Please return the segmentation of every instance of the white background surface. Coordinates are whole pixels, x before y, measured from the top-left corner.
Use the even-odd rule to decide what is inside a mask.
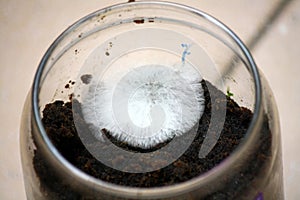
[[[60,33],[75,21],[91,12],[115,3],[124,2],[119,0],[91,0],[87,1],[79,0],[66,1],[56,0],[47,1],[43,0],[0,0],[0,115],[1,119],[0,160],[0,199],[26,199],[23,184],[19,148],[19,127],[23,103],[32,83],[35,71],[42,56],[49,46]],[[300,0],[292,0],[279,15],[272,24],[266,22],[280,4],[280,0],[176,0],[172,1],[183,3],[204,10],[222,21],[235,31],[246,44],[255,44],[251,50],[259,68],[264,72],[273,91],[278,104],[282,130],[285,192],[287,200],[293,200],[300,199],[300,158],[298,154],[300,147],[299,143],[300,139],[299,129],[300,119],[300,74],[297,68],[298,64],[300,39]],[[253,43],[253,39],[264,27],[266,30],[258,42]]]

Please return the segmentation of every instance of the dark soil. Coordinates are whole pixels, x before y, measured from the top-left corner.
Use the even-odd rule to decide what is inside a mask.
[[[138,24],[142,24],[146,21],[143,19],[137,19],[133,21],[135,22],[134,23]]]
[[[195,139],[186,152],[177,160],[166,167],[156,171],[138,174],[121,172],[106,166],[93,157],[84,146],[78,136],[74,123],[73,113],[77,121],[83,121],[81,114],[72,112],[72,106],[80,106],[80,103],[75,99],[71,102],[56,101],[47,105],[43,112],[43,123],[49,137],[60,153],[72,164],[86,173],[99,179],[119,185],[138,187],[154,187],[171,185],[183,182],[196,177],[210,170],[227,158],[243,140],[253,115],[249,109],[240,106],[234,101],[209,83],[202,80],[205,97],[205,110],[200,120],[200,124]],[[266,118],[257,150],[243,169],[232,178],[228,179],[227,183],[219,191],[204,199],[235,199],[253,183],[251,183],[262,169],[264,165],[270,156],[271,136],[268,125]],[[81,196],[57,179],[54,172],[50,169],[48,167],[39,151],[35,151],[34,164],[35,169],[41,181],[41,188],[44,190],[50,190],[63,199],[81,199]],[[210,123],[212,106],[218,106],[218,102],[225,99],[227,106],[225,123],[219,139],[212,151],[204,159],[199,159],[198,154],[208,129]],[[128,150],[143,151],[131,147],[114,139],[106,131],[106,135],[117,145]],[[115,158],[117,162],[123,158]]]

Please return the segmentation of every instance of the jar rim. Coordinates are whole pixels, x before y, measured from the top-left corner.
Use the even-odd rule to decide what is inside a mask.
[[[94,12],[80,19],[68,28],[53,42],[44,55],[39,65],[34,79],[32,93],[33,118],[40,132],[42,140],[52,156],[55,158],[56,162],[63,166],[65,170],[78,180],[80,180],[84,183],[107,193],[112,194],[122,195],[128,198],[136,198],[138,193],[140,198],[159,197],[167,197],[171,194],[174,195],[193,190],[193,189],[201,187],[214,180],[215,180],[227,171],[235,162],[239,158],[243,156],[243,154],[250,145],[256,138],[255,133],[258,133],[260,119],[262,118],[262,93],[260,75],[254,60],[249,50],[237,35],[233,31],[220,21],[208,14],[195,8],[185,5],[171,2],[155,1],[143,1],[139,2],[134,2],[117,4]],[[253,117],[251,121],[245,137],[246,138],[222,163],[209,170],[209,171],[182,183],[157,188],[141,188],[117,185],[92,177],[74,166],[65,159],[56,149],[47,135],[41,119],[39,108],[39,90],[43,71],[52,53],[61,40],[74,29],[91,18],[101,13],[104,13],[111,10],[127,7],[129,5],[161,5],[175,8],[183,10],[201,17],[217,26],[227,33],[230,37],[236,43],[247,60],[254,81],[255,91],[255,100],[253,113]]]

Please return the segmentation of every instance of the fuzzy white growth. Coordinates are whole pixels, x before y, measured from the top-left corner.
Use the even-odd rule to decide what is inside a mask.
[[[102,139],[101,129],[107,129],[112,136],[133,146],[144,148],[150,148],[160,143],[168,140],[185,133],[197,124],[204,111],[204,98],[203,89],[200,82],[202,78],[198,72],[190,65],[181,63],[177,66],[170,67],[155,65],[148,65],[134,68],[129,71],[116,73],[98,83],[92,82],[88,92],[83,98],[83,104],[82,109],[85,120],[98,129],[94,133],[97,138]]]

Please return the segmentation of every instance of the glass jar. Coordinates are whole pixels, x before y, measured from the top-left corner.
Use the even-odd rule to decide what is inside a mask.
[[[112,6],[95,12],[81,19],[66,30],[56,39],[45,54],[37,70],[33,85],[24,106],[21,127],[21,154],[27,199],[284,199],[283,192],[281,145],[279,121],[275,102],[271,91],[265,79],[259,72],[249,51],[239,38],[226,26],[208,14],[187,6],[172,3],[152,1],[132,2]],[[246,107],[253,113],[245,134],[233,152],[211,169],[197,176],[180,183],[166,186],[148,187],[135,187],[117,184],[98,179],[77,168],[61,154],[47,134],[45,127],[42,121],[42,112],[46,105],[57,100],[67,101],[72,100],[82,101],[80,95],[84,95],[84,89],[90,80],[83,80],[83,75],[92,75],[98,77],[105,72],[116,73],[115,67],[121,65],[126,69],[133,65],[172,65],[188,63],[196,69],[206,81],[211,83],[207,90],[211,92],[213,86],[224,93],[223,100],[233,99],[240,107]],[[228,101],[222,104],[210,94],[212,108],[210,117],[211,123],[202,145],[208,147],[200,149],[199,159],[207,157],[219,138],[223,128],[219,129],[213,126],[218,122],[224,125],[225,119],[230,111]],[[187,149],[183,148],[178,157]],[[177,160],[173,159],[168,165]]]

